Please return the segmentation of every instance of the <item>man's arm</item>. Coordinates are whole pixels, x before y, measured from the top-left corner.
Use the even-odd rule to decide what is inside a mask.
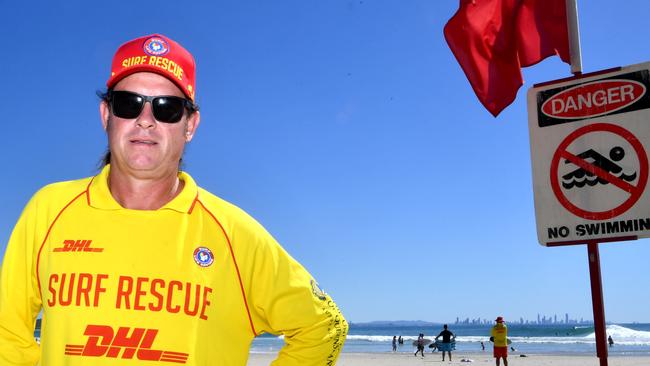
[[[348,324],[331,297],[322,291],[317,283],[301,265],[280,248],[272,248],[268,254],[273,260],[268,260],[266,274],[274,273],[270,276],[264,275],[257,287],[264,286],[266,291],[253,298],[255,311],[265,316],[263,329],[274,334],[285,334],[285,345],[272,365],[334,365],[343,346],[348,329]],[[255,278],[259,281],[261,276]]]
[[[34,338],[34,330],[36,318],[41,308],[40,292],[36,278],[34,244],[36,224],[34,203],[30,202],[20,218],[13,231],[6,250],[0,272],[0,365],[20,366],[35,365],[40,357],[40,349]]]
[[[265,332],[285,335],[285,343],[273,365],[279,366],[298,365],[302,366],[319,365],[334,365],[343,346],[348,329],[348,324],[331,297],[321,290],[317,283],[303,267],[276,243],[274,239],[260,226],[252,239],[256,242],[252,267],[249,273],[250,293],[248,297],[255,328],[258,333]]]

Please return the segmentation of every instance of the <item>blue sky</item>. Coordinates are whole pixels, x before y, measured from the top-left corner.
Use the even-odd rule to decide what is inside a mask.
[[[5,134],[0,149],[0,165],[4,170],[0,184],[0,254],[4,249],[12,228],[26,202],[38,188],[48,183],[93,175],[106,145],[98,114],[96,91],[104,86],[115,49],[126,40],[154,32],[166,34],[184,45],[197,59],[197,100],[201,106],[202,123],[185,156],[185,168],[204,188],[236,204],[258,219],[318,280],[352,322],[399,319],[450,322],[459,317],[537,318],[537,314],[592,318],[586,247],[544,248],[537,243],[534,211],[525,92],[534,83],[570,76],[570,68],[555,56],[523,72],[526,82],[514,103],[495,119],[480,104],[443,39],[442,28],[459,6],[456,0],[380,0],[284,1],[114,2],[3,2],[0,29],[2,36],[0,108]],[[646,27],[650,4],[643,0],[614,1],[594,0],[579,2],[584,72],[650,61]],[[649,240],[600,245],[606,319],[613,322],[650,321],[648,281]]]

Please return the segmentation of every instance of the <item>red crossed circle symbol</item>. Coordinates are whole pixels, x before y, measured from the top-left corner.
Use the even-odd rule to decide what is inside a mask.
[[[577,216],[591,220],[603,220],[615,217],[627,211],[636,203],[644,191],[648,178],[648,159],[645,151],[639,140],[627,130],[617,125],[605,123],[596,123],[579,128],[567,136],[559,145],[552,159],[550,169],[551,186],[558,201],[569,211]],[[624,138],[634,149],[639,159],[639,177],[636,186],[629,183],[613,175],[605,170],[582,159],[567,151],[567,147],[578,138],[592,132],[609,132]],[[560,159],[566,159],[588,172],[594,174],[626,192],[630,195],[624,202],[610,210],[593,212],[585,210],[575,205],[566,197],[559,184],[558,171]]]

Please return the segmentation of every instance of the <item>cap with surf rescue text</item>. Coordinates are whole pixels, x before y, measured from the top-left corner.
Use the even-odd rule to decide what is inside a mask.
[[[166,36],[159,34],[153,34],[129,41],[120,46],[113,57],[111,68],[111,75],[107,82],[107,87],[110,89],[122,79],[136,72],[151,72],[160,74],[176,84],[190,100],[195,101],[195,62],[193,56],[179,44]]]

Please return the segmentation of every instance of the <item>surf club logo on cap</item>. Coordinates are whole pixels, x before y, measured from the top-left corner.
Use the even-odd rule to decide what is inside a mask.
[[[166,36],[159,34],[153,34],[129,41],[120,46],[114,55],[111,66],[111,74],[107,82],[107,87],[112,89],[121,79],[138,72],[152,72],[163,76],[177,85],[191,101],[195,102],[195,62],[193,56],[179,44]]]
[[[197,264],[202,267],[207,267],[211,265],[214,261],[214,257],[212,252],[208,248],[204,247],[199,247],[197,248],[196,248],[193,254],[194,259]]]
[[[160,37],[152,37],[145,41],[143,48],[145,53],[154,56],[161,56],[167,54],[169,51],[169,46],[165,40]]]

